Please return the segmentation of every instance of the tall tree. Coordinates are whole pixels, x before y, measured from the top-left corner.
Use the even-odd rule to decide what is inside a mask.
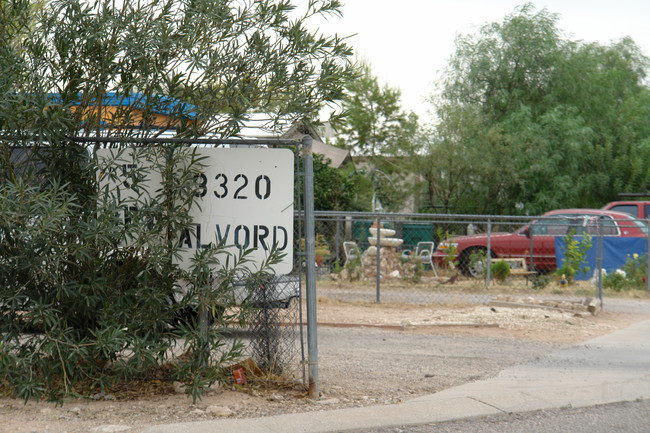
[[[379,84],[377,77],[373,75],[369,63],[361,62],[356,65],[357,76],[348,82],[342,100],[342,113],[333,124],[339,133],[337,145],[350,149],[358,158],[358,167],[365,172],[373,189],[368,195],[380,200],[383,205],[392,210],[399,210],[409,195],[412,186],[403,174],[412,172],[412,157],[416,154],[419,144],[415,138],[418,127],[418,119],[414,113],[405,111],[401,106],[401,93],[399,89]],[[373,201],[367,200],[369,204]]]
[[[481,166],[482,160],[477,152],[469,150],[477,148],[482,141],[482,130],[478,124],[481,118],[477,113],[450,106],[438,113],[442,120],[438,128],[426,128],[420,136],[425,147],[423,154],[414,159],[417,164],[416,172],[425,180],[420,186],[421,201],[420,209],[427,212],[442,213],[469,213],[477,210],[472,208],[475,204],[472,195],[472,180]]]
[[[386,85],[380,86],[377,77],[373,75],[369,63],[361,62],[356,65],[357,77],[348,82],[342,100],[343,113],[334,124],[343,137],[339,144],[358,155],[373,157],[379,155],[392,156],[409,154],[412,146],[411,139],[417,126],[417,116],[413,113],[407,113],[401,107],[401,90]]]
[[[648,156],[647,144],[650,132],[646,121],[650,92],[645,83],[648,61],[629,38],[608,46],[567,40],[557,26],[558,16],[545,10],[536,11],[531,4],[525,4],[506,17],[502,23],[487,24],[476,34],[457,38],[455,53],[441,82],[440,93],[434,101],[439,117],[438,131],[429,148],[433,155],[450,146],[455,146],[452,154],[464,156],[453,161],[458,172],[462,168],[466,180],[459,180],[471,199],[456,198],[456,205],[471,203],[483,213],[540,213],[556,207],[585,206],[600,206],[626,189],[638,189],[650,181],[650,167],[646,168],[640,161]],[[429,183],[440,186],[442,179],[449,180],[449,168],[443,160],[432,158],[435,169],[444,174],[436,179],[429,174]],[[450,195],[432,191],[430,200],[444,204]],[[458,118],[475,119],[470,122],[459,123]]]

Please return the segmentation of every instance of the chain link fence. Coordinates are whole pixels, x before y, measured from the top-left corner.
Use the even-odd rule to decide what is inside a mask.
[[[316,212],[316,258],[318,266],[318,297],[356,302],[384,302],[418,304],[464,304],[487,303],[498,299],[531,298],[575,300],[616,296],[623,291],[647,291],[648,222],[624,215],[582,210],[549,213],[542,217],[372,213]]]
[[[299,142],[294,142],[294,168],[295,174],[294,195],[293,260],[293,269],[288,275],[277,275],[268,280],[247,288],[247,299],[253,308],[244,330],[245,353],[255,362],[256,370],[264,375],[261,380],[268,382],[282,382],[300,380],[305,386],[308,384],[306,354],[307,337],[304,331],[303,300],[306,293],[305,244],[304,179],[305,175],[304,162],[301,157],[302,148]]]
[[[303,356],[302,351],[300,327],[300,289],[298,276],[292,275],[280,275],[249,288],[251,295],[248,300],[253,308],[247,325],[247,346],[246,351],[255,362],[258,368],[269,378],[290,378],[299,375],[301,362]]]

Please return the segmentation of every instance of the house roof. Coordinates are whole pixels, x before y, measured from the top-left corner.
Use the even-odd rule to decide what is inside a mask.
[[[133,93],[127,96],[111,92],[107,92],[102,99],[102,105],[106,107],[133,107],[140,110],[146,108],[150,109],[153,113],[169,116],[176,116],[180,113],[189,117],[196,117],[196,107],[192,104],[181,102],[177,99],[163,95],[154,95],[148,98],[147,96],[140,93]],[[54,93],[49,95],[54,102],[61,102],[60,94]]]
[[[336,147],[325,143],[321,137],[316,127],[299,122],[295,123],[282,122],[278,122],[271,124],[270,119],[260,114],[252,116],[238,135],[242,138],[253,138],[257,139],[272,138],[281,138],[295,140],[300,140],[306,133],[313,138],[312,149],[314,153],[322,155],[330,160],[330,166],[337,168],[341,167],[345,163],[351,160],[351,156],[348,150]]]
[[[322,155],[331,161],[330,166],[337,168],[351,160],[350,151],[326,144],[315,127],[302,122],[294,123],[287,121],[274,121],[270,116],[259,113],[251,115],[246,121],[245,125],[237,135],[241,138],[253,138],[257,139],[272,138],[280,138],[300,140],[305,133],[313,137],[312,149],[314,153]],[[179,102],[177,99],[162,95],[155,95],[154,101],[147,108],[155,113],[163,116],[174,117],[180,113],[191,118],[196,115],[196,107],[191,104]],[[134,93],[128,96],[118,94],[114,92],[109,92],[103,97],[102,106],[107,107],[131,107],[142,110],[147,103],[147,97],[140,93]],[[60,94],[51,94],[50,97],[56,102],[60,102]],[[323,131],[329,130],[325,123]]]

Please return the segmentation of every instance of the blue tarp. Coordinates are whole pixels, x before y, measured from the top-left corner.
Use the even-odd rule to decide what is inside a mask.
[[[603,240],[603,268],[609,273],[621,268],[633,254],[644,255],[648,252],[648,241],[646,238],[628,237],[605,237]],[[592,237],[592,247],[587,251],[586,257],[587,265],[591,269],[585,274],[579,274],[575,276],[575,280],[585,280],[592,277],[597,266],[597,258],[600,238]],[[556,261],[558,268],[562,267],[566,248],[566,244],[562,237],[556,237],[555,241]],[[581,236],[575,236],[574,239],[579,242],[583,241]]]

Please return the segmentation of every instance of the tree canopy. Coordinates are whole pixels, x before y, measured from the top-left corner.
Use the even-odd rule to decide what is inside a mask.
[[[411,196],[412,184],[406,180],[405,173],[413,172],[413,157],[420,146],[416,138],[419,125],[417,115],[401,108],[401,91],[388,85],[380,85],[378,78],[372,73],[371,66],[367,62],[361,61],[356,64],[356,75],[347,81],[341,103],[342,113],[334,120],[333,125],[339,134],[335,145],[349,149],[357,158],[357,168],[366,178],[358,192],[357,207],[367,210],[374,197],[379,200],[385,208],[395,211],[400,210],[407,197]]]
[[[458,36],[456,50],[440,83],[440,92],[432,99],[439,119],[436,129],[430,133],[428,142],[427,199],[432,205],[473,207],[477,212],[498,214],[525,212],[536,214],[560,207],[600,207],[621,192],[640,191],[650,182],[650,167],[643,163],[650,155],[647,113],[650,108],[650,93],[646,81],[648,60],[630,38],[625,38],[606,46],[567,39],[557,27],[558,16],[543,9],[538,11],[530,4],[525,4],[504,18],[503,22],[484,25],[477,34]]]
[[[322,155],[318,154],[314,154],[313,164],[314,174],[314,209],[320,211],[320,210],[333,211],[348,211],[353,209],[356,186],[358,179],[356,173],[337,168],[334,168],[329,165],[329,160]]]
[[[218,137],[227,137],[237,132],[251,112],[268,113],[270,125],[279,119],[290,120],[315,117],[323,104],[340,98],[345,80],[350,73],[350,47],[339,36],[326,36],[310,27],[313,17],[341,13],[339,0],[311,0],[301,13],[291,1],[207,0],[153,0],[145,4],[130,1],[116,2],[105,0],[54,0],[32,13],[28,1],[20,8],[2,7],[9,17],[17,20],[1,29],[22,38],[21,50],[10,50],[13,57],[3,56],[3,69],[14,73],[3,76],[5,92],[27,95],[59,95],[40,103],[66,107],[77,106],[67,132],[71,135],[85,135],[102,129],[104,134],[153,136],[165,129],[173,129],[178,136],[196,136],[211,133]],[[168,125],[155,125],[153,119],[157,113],[164,113],[175,120]],[[119,108],[106,115],[107,97],[118,102]],[[8,125],[0,124],[6,132]]]
[[[365,62],[359,62],[356,66],[357,75],[346,82],[345,91],[342,97],[342,109],[343,113],[334,124],[341,136],[338,144],[349,149],[357,155],[374,157],[379,155],[392,156],[408,154],[412,147],[411,141],[417,127],[417,116],[402,109],[401,104],[401,90],[387,85],[381,86],[376,76],[373,75],[369,64]]]

